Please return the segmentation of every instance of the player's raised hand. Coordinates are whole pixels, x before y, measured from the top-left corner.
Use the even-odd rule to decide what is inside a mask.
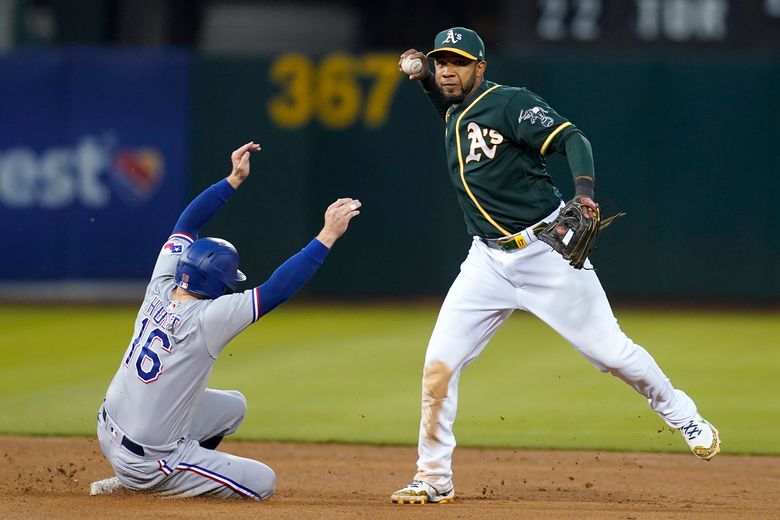
[[[250,153],[260,151],[261,147],[252,141],[240,147],[231,153],[232,170],[227,180],[235,190],[249,176],[250,170]]]
[[[428,64],[427,58],[425,54],[417,50],[412,48],[401,54],[399,60],[399,70],[405,74],[407,73],[402,66],[404,59],[409,58],[410,60],[419,59],[422,63],[423,66],[419,72],[412,74],[408,74],[409,80],[423,80],[431,74]]]
[[[330,205],[327,209],[324,216],[325,223],[323,228],[317,237],[319,241],[329,248],[331,248],[335,241],[345,233],[352,218],[360,214],[359,208],[363,205],[359,200],[350,198],[340,198]]]

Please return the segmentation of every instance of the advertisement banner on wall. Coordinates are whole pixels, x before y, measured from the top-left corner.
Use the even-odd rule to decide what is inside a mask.
[[[147,50],[68,49],[19,51],[0,56],[0,229],[4,243],[0,257],[0,282],[68,280],[143,280],[150,274],[158,249],[166,238],[186,202],[188,191],[188,155],[191,59],[187,52]]]

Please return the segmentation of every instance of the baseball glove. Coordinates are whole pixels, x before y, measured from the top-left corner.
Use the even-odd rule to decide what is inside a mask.
[[[584,206],[576,197],[565,204],[557,217],[541,231],[537,235],[538,239],[548,244],[576,269],[582,269],[599,231],[607,227],[617,218],[626,215],[622,212],[602,220],[599,207],[592,211],[592,218],[586,217],[583,211]]]

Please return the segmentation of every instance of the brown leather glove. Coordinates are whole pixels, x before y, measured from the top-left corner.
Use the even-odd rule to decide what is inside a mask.
[[[607,227],[617,218],[626,215],[622,212],[602,220],[600,209],[589,204],[583,204],[577,196],[575,198],[566,203],[559,213],[558,217],[537,234],[537,238],[549,245],[556,251],[576,269],[582,269],[599,231]]]

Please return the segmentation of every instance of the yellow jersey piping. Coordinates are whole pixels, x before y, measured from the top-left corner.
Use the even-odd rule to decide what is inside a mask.
[[[560,124],[553,132],[551,132],[548,136],[540,149],[540,155],[544,155],[547,149],[555,136],[560,132],[567,127],[572,125],[571,121]]]
[[[467,184],[465,178],[465,167],[462,156],[460,134],[459,130],[461,121],[467,112],[486,95],[502,85],[495,85],[484,92],[471,103],[460,115],[455,123],[456,135],[456,142],[460,171],[461,180],[466,192],[469,197],[486,220],[494,227],[506,236],[512,234],[499,225],[481,206]]]

